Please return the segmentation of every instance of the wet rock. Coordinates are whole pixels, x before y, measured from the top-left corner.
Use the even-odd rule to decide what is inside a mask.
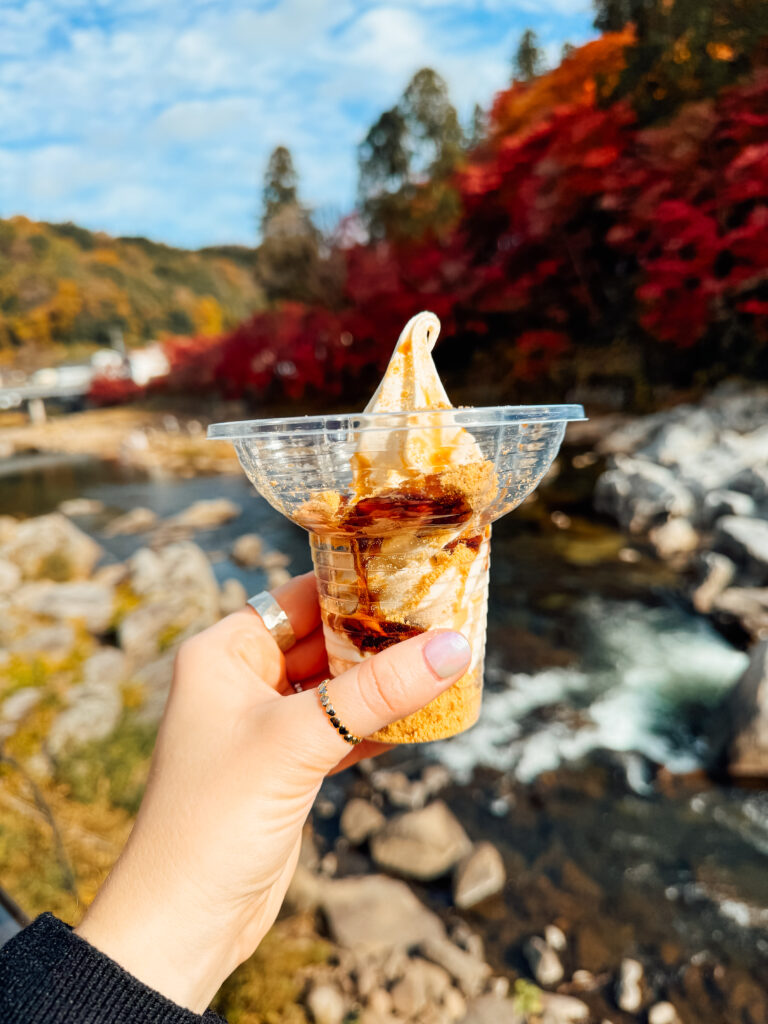
[[[0,741],[8,738],[15,732],[18,725],[39,702],[42,696],[42,688],[38,687],[26,686],[15,691],[0,704]]]
[[[648,1024],[682,1024],[676,1009],[672,1003],[664,1001],[656,1004],[651,1007],[648,1012]]]
[[[472,844],[462,826],[443,801],[436,801],[424,808],[406,813],[390,821],[371,841],[371,853],[375,863],[386,870],[403,876],[427,881],[440,877],[450,871],[471,849]]]
[[[597,510],[613,516],[624,528],[636,533],[644,531],[671,516],[690,518],[695,510],[694,498],[690,491],[682,484],[671,470],[646,460],[619,455],[615,457],[615,464],[598,478],[595,489],[595,506]]]
[[[219,610],[222,616],[228,615],[243,608],[248,598],[247,592],[243,584],[237,578],[229,578],[222,583],[220,590]]]
[[[386,823],[384,815],[368,801],[358,798],[352,798],[346,805],[341,815],[340,826],[343,836],[354,845],[360,845],[383,828]]]
[[[506,873],[503,860],[498,850],[489,842],[482,842],[477,844],[469,854],[460,861],[456,868],[453,884],[453,898],[455,905],[462,909],[467,909],[502,891],[506,880]]]
[[[746,779],[768,777],[768,640],[763,640],[752,649],[748,667],[727,698],[726,709],[729,733],[726,743],[726,758],[728,771],[732,776]]]
[[[762,584],[768,583],[768,521],[761,518],[738,516],[725,516],[716,523],[715,545],[721,550],[732,557],[744,567],[750,581]]]
[[[699,545],[699,535],[688,520],[681,518],[670,518],[664,523],[652,529],[649,534],[649,539],[654,546],[659,557],[665,560],[673,559],[683,555],[687,555],[696,550]]]
[[[421,944],[420,949],[424,957],[443,968],[455,979],[464,995],[471,998],[480,993],[491,974],[490,966],[457,946],[446,938],[431,938]]]
[[[97,515],[103,513],[105,509],[105,503],[97,499],[91,499],[83,497],[79,497],[66,500],[59,504],[58,508],[61,513],[70,517],[77,517]]]
[[[305,1001],[315,1024],[342,1024],[345,1016],[346,1008],[344,997],[338,988],[334,985],[316,982],[310,990]]]
[[[158,518],[155,512],[149,508],[137,507],[119,516],[109,522],[103,531],[104,537],[113,537],[123,535],[131,535],[149,531],[157,525]]]
[[[576,998],[571,996],[552,993],[542,992],[540,997],[542,1009],[541,1016],[541,1024],[576,1024],[590,1019],[590,1010],[587,1004]]]
[[[232,559],[238,564],[246,568],[256,568],[260,566],[263,552],[263,540],[256,534],[245,534],[238,537],[233,546],[231,554]]]
[[[642,964],[635,959],[625,958],[621,963],[616,992],[617,1006],[626,1013],[637,1013],[641,1007],[643,1002],[643,993],[642,988],[644,976],[644,970]]]
[[[331,881],[324,884],[321,895],[321,906],[325,914],[333,939],[343,947],[362,953],[412,948],[428,940],[439,941],[444,938],[444,928],[440,920],[420,902],[404,882],[378,875],[372,875]]]
[[[206,530],[218,527],[240,516],[242,509],[240,505],[226,498],[207,499],[195,502],[186,509],[165,521],[169,525],[194,530]]]
[[[702,520],[705,525],[710,527],[714,525],[718,519],[728,515],[745,516],[753,516],[756,511],[756,504],[753,498],[736,490],[720,490],[716,489],[705,494],[702,503]]]
[[[736,618],[754,639],[761,639],[768,636],[768,587],[762,588],[728,587],[714,599],[712,610],[719,613]]]
[[[81,621],[89,632],[98,634],[106,631],[112,621],[114,602],[114,587],[92,581],[77,581],[58,583],[47,580],[25,583],[17,589],[12,598],[14,606],[32,614],[70,621]]]
[[[49,579],[60,581],[87,578],[103,553],[102,548],[90,537],[73,524],[66,516],[56,512],[30,519],[19,523],[9,541],[0,548],[0,555],[16,564],[25,579]]]
[[[48,626],[33,626],[24,634],[14,639],[9,648],[12,652],[22,654],[45,654],[55,658],[64,657],[72,651],[76,642],[76,635],[73,626],[69,623],[62,622]]]
[[[55,758],[66,750],[94,740],[103,739],[113,731],[122,713],[122,698],[120,688],[125,677],[126,659],[120,651],[114,648],[102,648],[87,659],[83,667],[83,682],[69,691],[68,698],[69,704],[54,721],[46,741],[47,752]]]
[[[18,587],[21,580],[21,570],[16,564],[4,558],[0,558],[0,595],[12,593]]]
[[[485,995],[474,999],[469,1003],[466,1014],[460,1024],[525,1024],[524,1015],[517,1010],[513,998],[502,998],[491,995]]]
[[[735,576],[736,568],[735,564],[726,556],[717,552],[707,552],[702,557],[702,563],[705,573],[703,580],[693,593],[692,600],[695,608],[702,614],[708,614],[711,610],[716,599],[730,584]]]
[[[537,935],[527,940],[524,946],[524,953],[534,978],[539,985],[546,987],[553,987],[561,981],[564,975],[564,970],[556,951],[542,938]]]

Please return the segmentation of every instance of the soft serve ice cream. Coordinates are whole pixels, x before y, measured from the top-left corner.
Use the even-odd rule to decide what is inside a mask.
[[[310,532],[330,667],[334,675],[393,643],[432,628],[451,628],[463,632],[473,647],[473,661],[465,676],[421,711],[377,733],[374,738],[390,742],[414,742],[450,736],[471,726],[479,714],[486,621],[490,526],[480,522],[480,513],[490,504],[497,487],[493,462],[485,459],[474,437],[444,412],[452,408],[430,354],[441,329],[438,317],[426,312],[413,317],[403,329],[383,379],[364,412],[375,417],[365,421],[355,437],[350,494],[325,491],[313,496],[295,516]]]

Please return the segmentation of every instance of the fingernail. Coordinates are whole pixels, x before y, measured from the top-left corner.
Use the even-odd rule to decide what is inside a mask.
[[[423,649],[424,656],[428,664],[435,674],[443,679],[456,674],[468,668],[471,656],[471,649],[469,643],[462,634],[455,632],[441,633],[430,639]]]

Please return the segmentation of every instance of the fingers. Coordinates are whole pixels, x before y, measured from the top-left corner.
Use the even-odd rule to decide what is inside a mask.
[[[298,640],[311,634],[318,626],[320,622],[320,610],[317,596],[316,583],[313,571],[293,578],[281,586],[272,591],[272,595],[286,614]]]
[[[410,714],[429,703],[461,677],[469,665],[471,654],[469,644],[461,634],[449,631],[433,631],[392,646],[328,683],[328,691],[337,718],[353,734],[365,737]],[[308,757],[315,757],[319,770],[326,772],[350,753],[349,745],[333,726],[323,711],[315,692],[305,692],[284,703],[291,711],[291,728]]]
[[[325,678],[329,674],[327,670],[327,656],[322,629],[317,629],[285,653],[285,663],[288,679],[302,681],[325,671]]]

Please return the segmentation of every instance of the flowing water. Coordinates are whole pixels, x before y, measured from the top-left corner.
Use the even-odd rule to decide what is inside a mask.
[[[593,516],[589,499],[597,466],[574,470],[569,452],[535,499],[493,527],[487,684],[480,723],[469,733],[418,751],[403,750],[389,756],[408,771],[430,758],[445,762],[457,780],[447,796],[474,836],[489,838],[503,849],[513,880],[504,898],[474,916],[494,959],[515,966],[521,938],[560,917],[576,929],[568,966],[598,972],[633,950],[654,965],[648,979],[657,996],[672,993],[690,1021],[768,1022],[768,997],[761,1003],[768,963],[768,794],[716,787],[703,775],[722,697],[743,670],[747,656],[690,609],[680,578]],[[292,573],[311,568],[306,535],[272,510],[241,476],[159,480],[90,459],[50,459],[6,464],[0,482],[0,511],[24,516],[50,511],[67,497],[97,498],[107,505],[106,513],[78,521],[102,542],[110,559],[123,559],[146,540],[140,536],[105,539],[100,532],[111,516],[142,504],[167,517],[201,498],[229,497],[243,506],[241,518],[194,538],[211,554],[217,578],[238,577],[252,593],[266,585],[262,573],[234,567],[227,555],[235,536],[247,531],[260,532],[269,546],[290,554]],[[447,912],[447,891],[436,886],[423,895]],[[594,1007],[616,1021],[633,1020],[598,1000]],[[327,796],[340,802],[342,782],[330,782]]]

